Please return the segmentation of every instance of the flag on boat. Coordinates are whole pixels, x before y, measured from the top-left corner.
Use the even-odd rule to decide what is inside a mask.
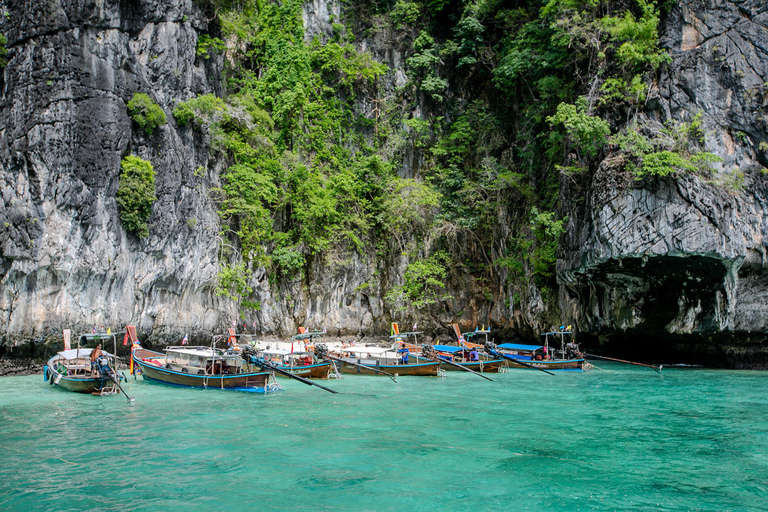
[[[255,330],[256,328],[256,324],[255,319],[252,324],[252,328]]]
[[[128,330],[126,328],[126,330],[123,342],[123,346],[125,346],[128,344],[129,336]]]
[[[96,329],[95,325],[92,329],[92,334],[95,334],[96,333]]]
[[[573,330],[572,329],[572,325],[568,325],[566,330],[569,331]]]
[[[412,331],[415,332],[417,329],[417,323],[416,321],[413,325]]]
[[[186,333],[182,340],[181,344],[184,346],[188,345],[188,336]]]
[[[107,335],[111,335],[111,327],[108,327],[107,331]]]
[[[235,329],[236,327],[236,322],[234,319],[232,322],[232,329]]]

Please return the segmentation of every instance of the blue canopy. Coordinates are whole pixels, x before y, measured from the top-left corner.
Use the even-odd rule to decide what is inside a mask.
[[[458,352],[463,350],[463,347],[452,346],[440,345],[435,345],[434,348],[436,351],[443,352],[453,353]]]
[[[498,345],[498,348],[516,350],[520,350],[533,351],[544,348],[542,346],[529,345],[519,344],[505,343]]]

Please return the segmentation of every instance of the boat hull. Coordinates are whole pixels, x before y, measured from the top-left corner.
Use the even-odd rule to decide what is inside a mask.
[[[150,354],[154,357],[163,356],[161,354],[143,350],[133,354],[134,364],[138,365],[145,379],[165,384],[184,387],[225,389],[230,390],[246,390],[258,392],[271,392],[269,380],[272,375],[272,372],[254,372],[237,374],[195,375],[176,371],[154,365],[143,360],[140,356]]]
[[[374,375],[385,376],[385,374],[377,373],[373,368],[392,374],[418,376],[437,376],[440,366],[439,362],[420,363],[416,364],[388,365],[370,366],[370,368],[363,368],[349,363],[343,360],[336,360],[339,373],[346,374]]]
[[[306,378],[317,379],[328,379],[329,377],[331,365],[328,361],[305,366],[296,366],[292,367],[288,366],[278,366],[281,370],[287,371],[295,375]],[[277,374],[279,376],[284,377],[283,375]]]
[[[330,374],[331,366],[330,362],[326,361],[318,363],[304,366],[294,366],[278,365],[277,368],[291,373],[304,378],[319,379],[328,379]],[[261,367],[251,364],[247,364],[243,366],[250,371],[255,371]],[[276,372],[276,377],[290,378],[288,377]]]
[[[90,379],[74,378],[63,376],[53,371],[53,380],[48,380],[55,386],[71,392],[82,393],[101,393],[102,389],[109,388],[114,385],[110,379],[104,379],[96,378]]]
[[[92,393],[100,394],[104,388],[110,388],[114,385],[111,379],[98,377],[94,378],[76,377],[65,375],[54,369],[50,360],[46,367],[44,377],[49,384],[71,392],[94,394]]]
[[[495,360],[472,362],[466,362],[454,363],[479,373],[498,373],[504,364],[503,359],[493,359]],[[463,371],[454,366],[445,363],[441,363],[440,367],[447,371]]]
[[[524,369],[528,370],[535,369],[542,369],[551,371],[556,370],[579,371],[583,371],[584,359],[560,360],[548,361],[526,360],[522,361],[527,364],[525,365],[517,363],[515,359],[511,358],[508,358],[508,364],[510,369]]]

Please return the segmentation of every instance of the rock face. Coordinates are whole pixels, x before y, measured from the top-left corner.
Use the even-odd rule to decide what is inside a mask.
[[[170,112],[177,101],[208,93],[222,94],[222,58],[196,56],[198,36],[218,33],[213,14],[202,12],[196,0],[53,0],[45,2],[6,1],[8,16],[0,17],[0,31],[8,37],[9,61],[0,81],[0,342],[6,346],[59,337],[62,328],[89,330],[94,326],[136,324],[142,336],[156,342],[172,342],[185,333],[200,340],[230,324],[240,311],[214,293],[222,244],[217,208],[209,194],[228,162],[211,152],[199,132],[177,127]],[[613,168],[609,159],[588,177],[562,180],[562,204],[569,223],[558,264],[559,302],[565,320],[575,323],[585,339],[648,348],[648,340],[655,340],[654,348],[707,352],[709,359],[736,366],[756,354],[768,328],[768,277],[765,246],[768,180],[761,170],[768,165],[768,99],[767,6],[761,1],[683,0],[666,15],[662,41],[673,57],[651,94],[643,117],[650,122],[687,121],[700,112],[707,135],[707,149],[723,158],[714,177],[693,175],[636,182]],[[258,270],[251,280],[262,309],[241,320],[250,332],[291,335],[300,324],[339,335],[384,333],[390,320],[419,319],[419,328],[444,326],[457,320],[467,329],[482,324],[533,335],[540,326],[546,303],[532,283],[520,308],[501,274],[490,299],[468,279],[453,275],[452,300],[428,318],[393,314],[382,299],[389,286],[399,283],[408,261],[404,255],[384,263],[352,252],[342,260],[312,259],[302,279],[272,281]],[[132,153],[152,162],[156,171],[157,196],[146,240],[128,235],[121,226],[116,203],[121,158]],[[388,27],[358,44],[391,69],[385,93],[405,84],[404,64],[409,46]],[[148,93],[166,112],[169,122],[147,137],[129,118],[125,105],[136,92]],[[320,0],[305,3],[303,15],[307,38],[327,39],[341,13],[340,2]],[[416,153],[405,155],[401,176],[414,177],[421,157]],[[360,108],[370,113],[378,106],[363,98]]]
[[[203,143],[177,132],[170,111],[176,101],[219,89],[220,64],[196,60],[195,48],[198,34],[209,29],[194,0],[178,1],[96,2],[61,0],[46,3],[28,2],[8,3],[8,14],[0,28],[8,38],[9,64],[4,70],[0,103],[0,338],[5,342],[41,337],[65,327],[90,330],[91,326],[137,323],[141,331],[162,333],[211,329],[228,310],[211,295],[217,270],[218,216],[206,192],[218,173]],[[143,241],[127,235],[120,224],[115,200],[122,156],[133,153],[152,161],[157,172],[157,200],[151,220],[151,236]],[[125,107],[135,92],[147,92],[168,114],[169,122],[149,138],[133,126]],[[203,177],[194,174],[199,165],[209,170]]]
[[[724,159],[713,176],[692,175],[638,182],[614,172],[608,160],[581,184],[564,183],[563,196],[570,218],[564,253],[557,266],[561,283],[561,308],[572,316],[581,331],[606,341],[639,342],[647,348],[654,339],[658,348],[694,344],[713,358],[736,360],[758,351],[768,329],[768,262],[766,255],[768,180],[762,171],[766,161],[765,144],[765,85],[768,81],[768,52],[763,48],[768,32],[768,10],[762,2],[683,1],[668,15],[661,39],[673,58],[649,101],[648,118],[660,121],[688,121],[701,112],[708,150]],[[736,342],[753,348],[733,357],[720,350]]]

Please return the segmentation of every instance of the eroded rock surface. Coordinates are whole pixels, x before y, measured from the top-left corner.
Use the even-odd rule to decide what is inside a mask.
[[[765,130],[768,72],[768,8],[762,1],[733,2],[713,0],[702,2],[685,1],[673,9],[666,22],[662,40],[673,58],[649,102],[647,118],[662,122],[688,122],[701,113],[706,137],[706,149],[722,158],[713,176],[688,174],[677,178],[649,179],[639,182],[613,169],[609,160],[583,182],[566,181],[563,196],[570,217],[564,255],[558,265],[561,288],[561,307],[574,318],[580,330],[601,339],[666,346],[700,344],[716,358],[713,347],[738,343],[760,352],[768,328],[768,262],[766,256],[768,225],[768,179],[762,171],[767,159],[759,144],[768,140]],[[749,350],[734,358],[749,357]]]

